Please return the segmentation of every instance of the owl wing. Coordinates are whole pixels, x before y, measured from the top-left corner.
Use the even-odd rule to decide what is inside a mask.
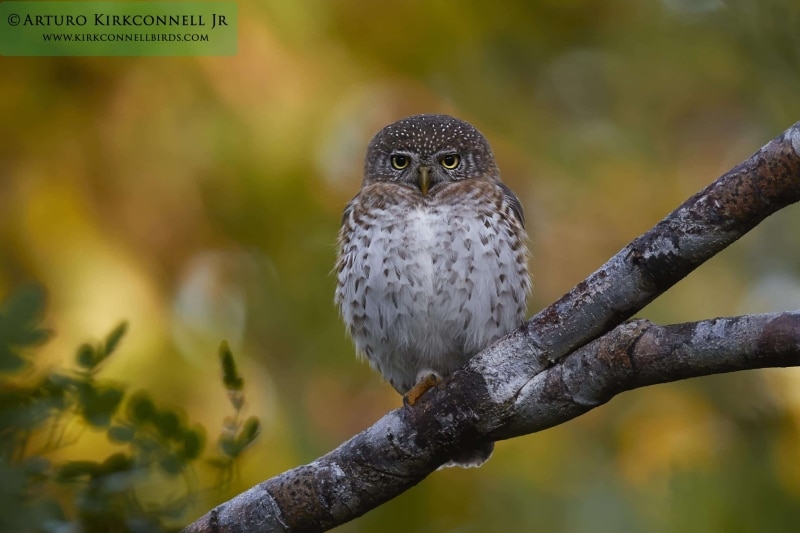
[[[525,222],[523,209],[521,203],[515,193],[507,186],[503,183],[499,182],[500,187],[502,190],[504,198],[509,204],[513,212],[523,228],[524,230]]]
[[[341,222],[341,226],[344,226],[350,215],[354,207],[355,203],[359,196],[357,195],[347,203],[344,209],[342,216]]]

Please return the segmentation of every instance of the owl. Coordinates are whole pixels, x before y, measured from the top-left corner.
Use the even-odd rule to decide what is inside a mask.
[[[345,208],[338,240],[335,301],[356,349],[404,398],[406,405],[415,403],[419,395],[462,366],[475,354],[522,324],[531,287],[527,268],[528,256],[523,211],[517,196],[502,182],[489,143],[475,127],[464,121],[445,115],[422,114],[402,119],[381,129],[368,144],[361,189]],[[478,450],[466,450],[450,462],[460,466],[478,466],[490,456],[493,446],[489,443]]]

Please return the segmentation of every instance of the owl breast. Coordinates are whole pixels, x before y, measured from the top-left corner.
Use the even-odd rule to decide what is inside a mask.
[[[336,302],[359,352],[402,394],[412,388],[419,375],[434,372],[446,376],[465,364],[471,356],[520,325],[524,318],[529,284],[524,230],[509,206],[503,205],[502,194],[497,197],[502,205],[486,205],[486,196],[474,188],[463,190],[456,203],[442,195],[422,198],[418,195],[399,202],[395,191],[392,201],[379,195],[356,197],[346,216],[340,237]]]

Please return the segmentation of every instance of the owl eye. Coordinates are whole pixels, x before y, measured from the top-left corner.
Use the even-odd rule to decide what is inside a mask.
[[[391,161],[392,167],[398,170],[402,170],[408,167],[410,160],[408,156],[402,155],[391,155]]]
[[[456,154],[449,155],[443,156],[440,160],[441,165],[445,168],[449,170],[455,169],[459,165],[460,161],[460,156]]]

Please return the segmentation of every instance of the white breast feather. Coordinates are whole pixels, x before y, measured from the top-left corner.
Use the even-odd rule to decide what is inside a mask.
[[[405,210],[398,206],[389,206],[373,214],[369,223],[395,228],[373,232],[365,253],[344,249],[350,267],[342,269],[337,297],[345,323],[349,325],[358,350],[401,392],[413,386],[420,371],[433,370],[445,376],[462,365],[475,353],[519,325],[524,317],[524,304],[529,285],[527,274],[520,275],[516,258],[519,252],[512,251],[508,240],[500,239],[476,214],[477,208],[467,202],[454,205],[434,205]],[[356,242],[367,234],[357,226],[350,240]],[[498,213],[493,213],[495,225],[508,232]]]

